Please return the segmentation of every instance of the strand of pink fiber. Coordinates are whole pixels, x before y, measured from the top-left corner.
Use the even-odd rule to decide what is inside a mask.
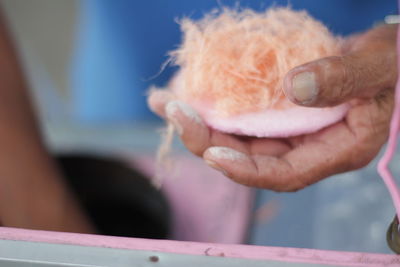
[[[389,164],[391,161],[395,153],[397,147],[400,122],[400,80],[398,77],[395,94],[395,106],[392,117],[391,121],[389,138],[386,150],[384,154],[380,160],[378,164],[378,171],[388,189],[395,207],[397,216],[400,222],[400,192],[395,180],[389,168]],[[397,40],[397,48],[399,54],[400,52],[400,31],[398,31]],[[398,55],[398,65],[400,65],[400,59]],[[400,0],[399,2],[399,8],[400,6]]]

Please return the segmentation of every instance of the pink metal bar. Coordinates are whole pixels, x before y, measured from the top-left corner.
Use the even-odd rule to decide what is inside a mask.
[[[236,245],[203,243],[163,240],[157,240],[117,237],[69,233],[28,230],[2,227],[0,230],[0,240],[6,240],[40,242],[56,244],[64,244],[86,246],[111,248],[171,253],[193,255],[197,255],[262,260],[273,260],[287,262],[309,263],[322,264],[330,264],[340,266],[375,267],[384,266],[400,266],[400,256],[394,255],[333,251],[294,248],[268,247],[245,245]]]

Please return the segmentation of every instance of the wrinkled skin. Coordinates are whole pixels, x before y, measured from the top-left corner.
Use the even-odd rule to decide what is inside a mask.
[[[384,25],[372,29],[364,33],[348,38],[343,44],[343,56],[323,58],[292,69],[285,77],[284,90],[287,97],[293,102],[299,105],[314,107],[325,107],[347,102],[351,103],[351,109],[343,120],[322,130],[312,134],[288,138],[258,138],[242,137],[222,133],[208,127],[198,119],[191,116],[187,106],[178,105],[173,94],[167,91],[153,91],[148,100],[150,106],[155,113],[173,123],[177,128],[181,138],[188,150],[201,157],[212,167],[220,171],[233,180],[244,185],[279,191],[296,191],[332,175],[361,168],[369,163],[377,154],[387,139],[391,115],[394,104],[394,90],[397,77],[396,26]],[[294,78],[304,72],[313,73],[317,92],[307,99],[307,93],[297,94]]]

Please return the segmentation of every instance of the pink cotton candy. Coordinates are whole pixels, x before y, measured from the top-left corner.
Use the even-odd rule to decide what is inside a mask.
[[[332,35],[327,28],[304,12],[293,11],[288,8],[273,8],[261,13],[246,9],[240,11],[228,9],[206,15],[204,19],[195,22],[185,18],[181,24],[184,35],[182,45],[171,54],[174,63],[181,67],[179,73],[174,79],[170,86],[178,98],[190,105],[202,116],[206,124],[222,132],[261,137],[284,137],[304,134],[319,130],[342,119],[348,110],[347,104],[331,108],[306,108],[295,105],[285,97],[282,87],[284,77],[289,70],[297,66],[316,59],[340,54],[340,39]]]

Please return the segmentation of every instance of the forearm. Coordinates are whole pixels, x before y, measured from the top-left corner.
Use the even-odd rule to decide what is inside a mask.
[[[0,222],[6,226],[65,231],[89,232],[93,231],[87,220],[74,201],[55,165],[45,149],[40,137],[39,130],[33,112],[22,71],[17,58],[16,52],[9,37],[3,18],[0,16]]]

